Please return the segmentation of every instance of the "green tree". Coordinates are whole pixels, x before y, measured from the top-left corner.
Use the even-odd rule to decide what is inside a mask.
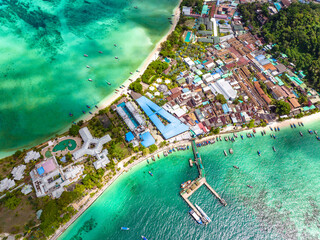
[[[76,136],[79,134],[80,126],[76,125],[75,126],[74,124],[70,127],[69,132],[70,135],[75,137]]]
[[[276,113],[280,115],[288,115],[290,113],[291,107],[290,109],[290,104],[282,100],[278,101],[277,101],[275,105],[276,105]]]
[[[155,151],[159,148],[154,144],[150,146],[149,145],[149,149],[150,153],[156,152]]]
[[[227,101],[224,96],[225,95],[219,94],[216,96],[216,100],[222,104],[228,103],[227,102]]]
[[[16,209],[19,204],[20,204],[21,200],[22,199],[18,198],[12,194],[9,194],[10,197],[7,197],[5,200],[5,204],[4,202],[5,207],[6,207],[11,210],[12,210]]]
[[[247,123],[248,128],[253,128],[256,126],[254,125],[255,121],[254,118],[253,120],[252,118],[248,124]]]
[[[219,20],[219,24],[225,24],[225,20]]]
[[[200,24],[199,29],[200,30],[206,30],[206,28],[205,24]]]
[[[142,93],[143,88],[140,82],[140,80],[136,80],[138,81],[133,82],[129,85],[129,89],[139,93]]]
[[[211,128],[210,131],[214,134],[219,134],[220,132],[220,128]]]
[[[301,94],[299,97],[298,101],[300,104],[304,104],[307,103],[308,99],[305,95]]]

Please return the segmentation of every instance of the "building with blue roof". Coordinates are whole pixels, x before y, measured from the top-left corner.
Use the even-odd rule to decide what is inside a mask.
[[[230,111],[230,110],[227,104],[226,103],[222,105],[222,108],[225,114],[229,113]]]
[[[259,55],[254,58],[258,61],[262,61],[261,60],[265,59],[265,56],[263,55]]]
[[[165,139],[169,139],[176,136],[189,130],[189,127],[181,122],[181,121],[166,111],[161,107],[156,104],[147,98],[143,96],[135,100],[137,101],[137,102],[145,113],[160,132]],[[166,124],[163,123],[165,120]],[[159,119],[162,118],[162,120]]]
[[[128,132],[127,134],[126,132],[125,139],[128,143],[129,142],[130,142],[135,138],[132,132]]]
[[[43,175],[45,171],[43,167],[39,167],[37,170],[37,171],[39,175]]]
[[[155,144],[155,140],[150,133],[151,132],[145,132],[141,134],[140,135],[141,143],[144,147],[148,147],[154,144]]]

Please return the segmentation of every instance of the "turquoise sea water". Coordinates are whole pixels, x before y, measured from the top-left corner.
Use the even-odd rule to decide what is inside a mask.
[[[277,139],[271,139],[267,129],[267,136],[262,137],[258,132],[255,138],[241,140],[239,136],[235,143],[222,141],[199,149],[206,172],[207,181],[229,204],[224,208],[215,197],[203,186],[190,197],[190,201],[199,205],[213,221],[205,227],[197,224],[188,214],[189,207],[179,195],[180,183],[197,178],[198,174],[196,168],[189,168],[188,160],[192,155],[192,151],[175,152],[167,157],[149,164],[145,162],[138,165],[115,181],[108,190],[69,227],[59,240],[132,239],[140,239],[141,234],[150,239],[280,239],[320,239],[320,180],[319,176],[320,168],[320,142],[316,140],[314,135],[309,135],[306,129],[311,128],[320,132],[320,123],[313,123],[297,129],[286,128],[276,133]],[[234,151],[233,155],[224,156],[223,151],[232,147]],[[130,231],[120,231],[121,226],[129,227]],[[305,137],[300,137],[299,130],[303,131]],[[257,156],[257,150],[261,150],[262,156]],[[153,177],[149,176],[148,171],[152,171]],[[276,152],[272,151],[272,146],[276,147]],[[240,169],[235,169],[232,165],[237,165]],[[253,190],[246,186],[251,185]]]
[[[177,4],[178,0],[73,0],[0,0],[0,153],[0,157],[4,156],[17,149],[33,146],[68,128],[72,122],[83,116],[82,111],[94,111],[94,105],[98,105],[101,100],[108,96],[130,76],[130,72],[135,72],[154,47],[157,42],[166,34],[170,27],[168,20]],[[92,110],[87,109],[86,105],[90,105]],[[74,117],[69,117],[69,113],[73,113]],[[106,81],[111,82],[111,86],[107,85]],[[93,81],[89,82],[90,77]]]

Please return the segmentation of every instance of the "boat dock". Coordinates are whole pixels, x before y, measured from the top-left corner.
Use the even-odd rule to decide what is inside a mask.
[[[220,196],[207,182],[205,176],[205,172],[204,168],[202,164],[202,160],[200,154],[198,153],[195,141],[192,141],[192,147],[194,155],[195,160],[194,162],[197,166],[199,174],[198,178],[194,180],[185,188],[180,192],[181,197],[184,199],[191,209],[193,209],[195,213],[197,213],[201,218],[204,223],[206,224],[210,223],[208,221],[198,210],[190,201],[188,198],[203,185],[205,185],[211,192],[220,202],[223,206],[227,205],[226,201],[222,198]]]

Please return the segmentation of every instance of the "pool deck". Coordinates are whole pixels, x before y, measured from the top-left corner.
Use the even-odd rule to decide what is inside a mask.
[[[79,149],[82,145],[82,139],[79,137],[66,136],[64,137],[56,139],[58,140],[53,140],[52,143],[52,145],[46,147],[41,150],[41,154],[45,157],[45,152],[49,150],[53,156],[58,156],[67,154],[69,151],[71,154]],[[71,151],[68,150],[68,148],[64,149],[66,150],[54,152],[52,151],[54,147],[62,141],[67,139],[71,139],[75,141],[77,145],[75,149]]]

